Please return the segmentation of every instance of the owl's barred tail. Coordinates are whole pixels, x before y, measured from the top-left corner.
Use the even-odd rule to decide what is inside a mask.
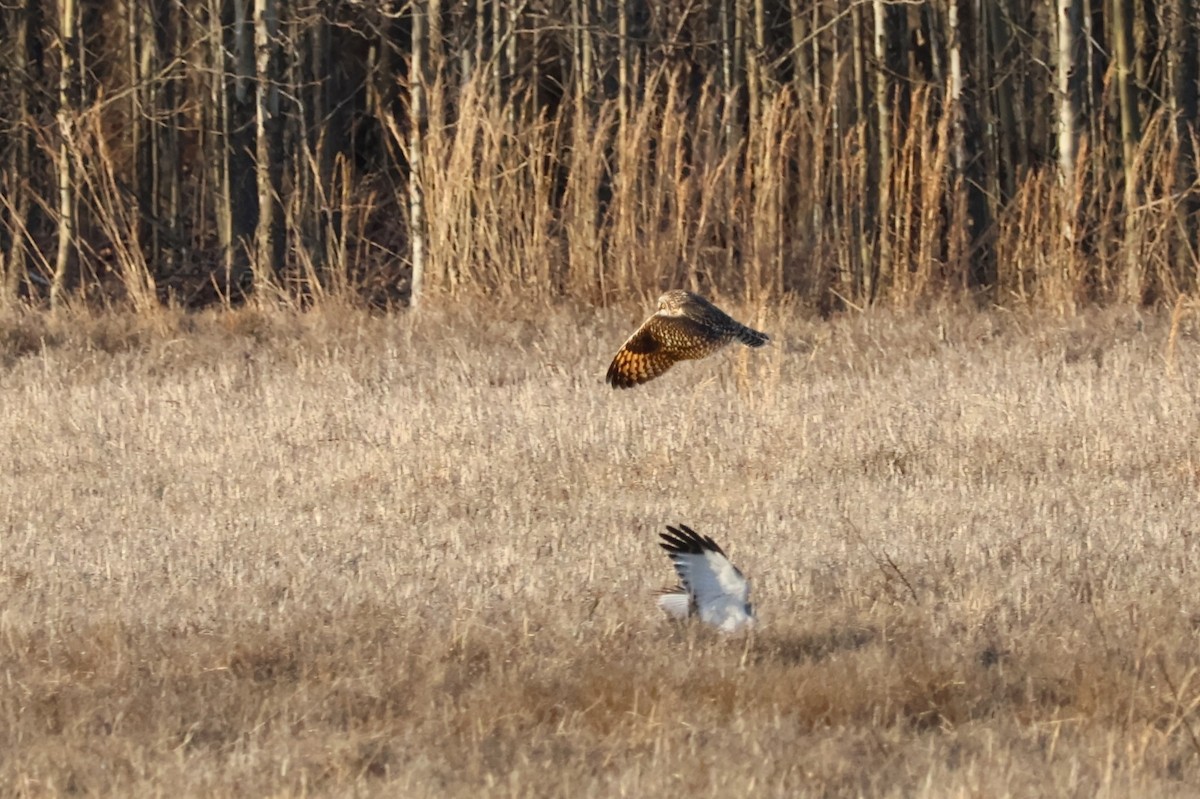
[[[769,341],[770,337],[766,334],[743,325],[737,331],[735,335],[739,342],[751,347],[761,347]]]

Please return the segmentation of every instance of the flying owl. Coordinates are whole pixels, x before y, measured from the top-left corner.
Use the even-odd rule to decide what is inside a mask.
[[[606,380],[615,388],[630,388],[658,377],[678,361],[704,358],[735,340],[752,347],[760,347],[768,341],[769,337],[736,321],[701,296],[684,290],[671,290],[658,299],[658,308],[624,344],[614,358],[608,370]]]

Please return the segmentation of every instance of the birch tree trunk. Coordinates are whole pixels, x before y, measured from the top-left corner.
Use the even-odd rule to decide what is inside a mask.
[[[745,79],[747,90],[748,121],[751,128],[757,126],[761,118],[763,105],[762,92],[763,87],[761,62],[763,50],[760,46],[758,25],[758,12],[761,7],[761,0],[745,0],[739,5],[738,19],[751,21],[751,37],[745,37],[754,44],[753,48],[745,47]]]
[[[1136,159],[1140,128],[1138,101],[1134,84],[1133,11],[1131,0],[1112,0],[1112,28],[1116,78],[1119,109],[1123,183],[1123,197],[1124,259],[1122,295],[1126,301],[1139,302],[1142,298],[1145,276],[1140,252],[1138,223],[1139,187]]]
[[[576,124],[580,124],[584,118],[585,102],[585,94],[584,90],[586,78],[583,58],[585,34],[583,27],[583,18],[582,7],[584,0],[570,0],[570,17],[572,37],[572,81],[574,90],[575,114]]]
[[[508,87],[508,95],[504,98],[508,108],[509,123],[515,130],[520,117],[516,76],[518,62],[519,16],[521,10],[515,2],[509,2],[508,7],[508,15],[505,42],[506,63],[509,74]],[[427,68],[435,66],[436,53],[431,46],[427,46]],[[439,0],[429,0],[430,6],[430,18]]]
[[[811,59],[809,60],[811,93],[810,102],[820,108],[822,95],[821,82],[822,63],[820,58],[819,37],[821,26],[820,7],[818,3],[813,4],[808,46],[811,48]],[[810,229],[821,230],[825,222],[825,210],[821,202],[812,203]],[[813,166],[813,179],[816,186],[823,186],[826,181],[823,159],[817,159]],[[830,295],[826,292],[821,302],[829,302]]]
[[[283,121],[281,112],[279,86],[285,84],[279,29],[280,0],[255,0],[256,98],[256,170],[259,206],[256,236],[255,281],[257,287],[268,284],[283,271],[285,255],[285,239],[282,200],[283,140]]]
[[[731,146],[735,136],[735,123],[736,115],[733,110],[736,94],[735,54],[736,46],[733,19],[736,13],[735,0],[718,0],[718,38],[720,42],[721,60],[721,86],[723,91],[725,107],[724,116],[724,138],[726,146]]]
[[[854,101],[852,118],[846,122],[856,133],[855,151],[865,154],[871,150],[870,132],[866,123],[870,115],[868,108],[866,65],[863,8],[860,3],[853,3],[850,10],[851,31],[850,38]],[[871,292],[868,265],[870,261],[871,240],[867,233],[875,224],[876,205],[873,196],[866,195],[863,201],[850,209],[848,219],[852,239],[850,256],[852,279],[852,290],[856,301],[860,301]],[[866,159],[857,158],[845,165],[844,170],[859,171],[860,165],[871,168]],[[861,178],[851,174],[844,174],[843,181],[852,186],[860,182]]]
[[[425,266],[424,195],[422,178],[423,160],[423,127],[425,123],[425,77],[426,9],[422,7],[422,0],[412,0],[412,49],[409,79],[410,101],[408,173],[410,255],[411,261],[410,308],[415,309],[419,307],[423,290]],[[493,67],[499,64],[499,53],[493,48]],[[498,87],[499,75],[498,69],[493,73]],[[494,17],[497,22],[502,18],[497,10]],[[492,42],[498,43],[495,30]]]
[[[629,12],[628,5],[631,0],[616,0],[618,15],[618,88],[618,116],[620,128],[622,135],[627,128],[629,112],[630,75],[629,52]]]
[[[1056,0],[1057,58],[1055,67],[1058,108],[1057,140],[1058,146],[1058,168],[1062,190],[1063,216],[1063,234],[1072,250],[1076,242],[1077,210],[1076,181],[1075,175],[1078,153],[1078,130],[1081,100],[1076,69],[1080,40],[1081,22],[1079,0]]]
[[[492,23],[490,57],[491,61],[494,96],[498,102],[502,102],[504,97],[504,77],[503,40],[504,18],[503,3],[499,0],[492,0]],[[423,31],[425,25],[424,16],[425,12],[418,8],[422,0],[411,0],[413,4],[413,53],[414,62],[417,57],[417,33],[418,17],[422,18],[419,23]],[[423,32],[420,38],[424,38]]]
[[[874,297],[880,279],[892,275],[891,196],[893,147],[892,132],[891,89],[889,74],[888,44],[891,37],[887,0],[873,0],[873,52],[875,64],[874,96],[877,145],[874,149],[874,182],[879,188],[875,220],[877,231],[877,254],[871,269],[870,284],[867,288],[869,296]]]
[[[584,96],[590,100],[594,95],[594,76],[595,64],[594,41],[591,31],[591,27],[593,16],[590,0],[578,0],[581,14],[582,49],[581,62],[583,86],[580,88]]]
[[[1075,47],[1073,70],[1076,78],[1078,96],[1077,121],[1080,139],[1089,143],[1090,168],[1096,174],[1103,174],[1108,168],[1103,147],[1098,146],[1103,140],[1108,115],[1105,106],[1105,76],[1108,68],[1105,52],[1108,48],[1095,45],[1105,38],[1105,16],[1110,0],[1077,0],[1079,7],[1079,33]]]
[[[51,309],[59,307],[64,299],[67,274],[74,248],[77,221],[76,212],[76,189],[71,162],[71,148],[76,145],[75,124],[78,112],[79,78],[77,73],[78,29],[78,9],[75,0],[59,0],[60,69],[58,90],[57,131],[59,138],[57,173],[58,201],[58,243],[50,293]]]

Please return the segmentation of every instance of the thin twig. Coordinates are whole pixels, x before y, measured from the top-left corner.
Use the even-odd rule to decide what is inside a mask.
[[[881,558],[871,547],[867,542],[859,529],[848,516],[843,516],[843,521],[849,528],[856,539],[874,560],[886,577],[888,572],[884,565],[888,566],[909,592],[914,602],[919,602],[919,597],[913,586],[902,571],[886,551]]]
[[[1163,677],[1175,698],[1178,707],[1180,697],[1173,680],[1172,680],[1166,667],[1165,660],[1161,652],[1159,652],[1156,658],[1156,662]],[[1194,750],[1200,757],[1200,742],[1192,726],[1187,718],[1187,713],[1180,713],[1180,723],[1184,726],[1187,731]]]

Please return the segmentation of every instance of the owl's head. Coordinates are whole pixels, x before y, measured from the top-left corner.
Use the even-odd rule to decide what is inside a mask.
[[[658,301],[658,312],[671,315],[681,315],[687,307],[694,302],[694,295],[690,292],[683,290],[672,290],[661,295]]]

